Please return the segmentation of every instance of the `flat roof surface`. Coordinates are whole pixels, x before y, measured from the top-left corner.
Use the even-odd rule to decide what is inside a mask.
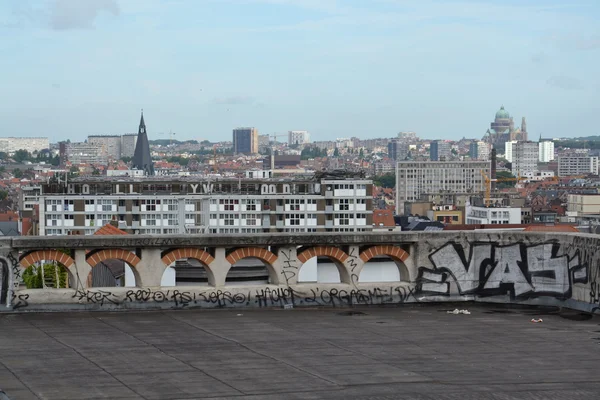
[[[560,314],[552,309],[508,308],[463,303],[458,308],[469,308],[470,315],[446,313],[455,306],[449,304],[387,308],[264,310],[194,310],[149,312],[41,313],[0,314],[0,387],[12,399],[284,399],[353,399],[370,400],[405,399],[479,400],[544,399],[597,399],[600,392],[600,318],[567,310]],[[542,318],[544,322],[532,323],[531,318]]]

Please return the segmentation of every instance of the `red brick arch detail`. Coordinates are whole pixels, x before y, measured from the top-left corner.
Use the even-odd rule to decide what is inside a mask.
[[[106,260],[111,259],[118,259],[126,262],[130,265],[134,267],[138,264],[141,260],[137,255],[129,251],[122,249],[104,249],[94,253],[86,258],[86,260],[90,266],[94,267],[99,263]]]
[[[374,257],[378,256],[383,255],[389,256],[390,258],[398,260],[403,262],[409,257],[409,253],[398,247],[390,245],[379,245],[368,248],[360,254],[360,258],[365,262],[367,262]]]
[[[20,261],[20,265],[25,268],[26,268],[35,263],[43,260],[47,260],[56,261],[60,263],[66,267],[70,267],[74,264],[74,260],[68,255],[62,252],[55,250],[37,250],[29,253],[23,256]]]
[[[302,263],[304,263],[314,257],[325,256],[340,262],[344,263],[349,256],[342,250],[336,247],[330,246],[319,246],[317,247],[310,248],[303,251],[297,255],[298,260]]]
[[[276,261],[278,257],[270,251],[263,248],[250,247],[248,248],[240,248],[235,250],[226,257],[227,261],[232,265],[238,261],[242,259],[252,257],[257,258],[271,265]]]
[[[179,249],[174,249],[165,254],[162,258],[163,263],[168,266],[177,260],[186,258],[190,258],[195,259],[206,265],[208,265],[214,261],[214,258],[210,254],[203,250],[194,248],[181,248]]]

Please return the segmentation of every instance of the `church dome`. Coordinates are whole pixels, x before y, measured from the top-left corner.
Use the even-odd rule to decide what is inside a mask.
[[[503,106],[501,106],[500,110],[496,113],[495,118],[498,119],[509,119],[510,117],[509,113],[505,110]]]

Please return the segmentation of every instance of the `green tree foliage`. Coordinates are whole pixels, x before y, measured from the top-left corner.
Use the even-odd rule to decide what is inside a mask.
[[[301,152],[301,159],[304,160],[315,158],[325,157],[327,156],[327,152],[324,148],[322,150],[317,147],[313,146],[309,146],[304,148]]]
[[[380,186],[386,188],[394,188],[396,183],[396,178],[395,174],[392,173],[388,173],[383,175],[374,177],[373,182],[376,186]]]
[[[0,161],[6,161],[10,158],[9,157],[8,153],[4,152],[0,152]]]
[[[513,174],[507,171],[498,171],[496,174],[496,178],[500,180],[505,179],[512,179],[514,180],[500,181],[496,182],[496,187],[497,189],[501,189],[515,187],[516,183],[517,183],[516,178]]]
[[[168,162],[177,163],[182,166],[186,166],[189,164],[190,160],[189,158],[186,158],[178,156],[168,157],[167,160]]]
[[[42,266],[30,265],[23,273],[23,281],[28,289],[43,288],[45,283],[45,287],[60,288],[68,288],[68,273],[64,267],[60,265],[50,264],[49,263]]]
[[[13,158],[17,163],[21,163],[30,159],[30,155],[28,151],[23,149],[19,150],[17,150],[13,156]]]
[[[14,169],[13,172],[13,176],[18,179],[21,179],[23,176],[23,171],[20,169]]]
[[[339,149],[336,147],[333,154],[334,157],[339,157],[340,155]]]
[[[0,199],[1,201],[5,200],[8,196],[8,192],[5,190],[0,190]]]

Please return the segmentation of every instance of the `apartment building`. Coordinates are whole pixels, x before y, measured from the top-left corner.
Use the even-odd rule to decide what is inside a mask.
[[[491,161],[399,161],[396,166],[396,211],[398,215],[404,213],[404,203],[419,201],[423,194],[436,193],[473,193],[484,193],[486,184],[483,174],[491,177]]]
[[[274,232],[357,232],[372,230],[372,181],[360,178],[325,177],[318,180],[308,179],[264,179],[246,178],[213,180],[189,177],[175,179],[152,176],[143,178],[120,178],[108,181],[91,177],[76,179],[67,185],[55,183],[43,185],[40,197],[40,235],[92,234],[106,223],[116,221],[119,228],[131,234],[236,234]]]
[[[26,150],[31,153],[41,151],[50,148],[49,141],[48,137],[4,137],[0,139],[0,152],[3,152],[11,154],[19,150]]]
[[[558,157],[558,176],[561,177],[592,174],[597,175],[599,170],[598,163],[599,158],[595,156],[591,156],[575,154],[576,155],[562,156]]]
[[[483,225],[492,224],[521,224],[521,208],[517,207],[488,207],[466,206],[466,223],[469,224]]]

